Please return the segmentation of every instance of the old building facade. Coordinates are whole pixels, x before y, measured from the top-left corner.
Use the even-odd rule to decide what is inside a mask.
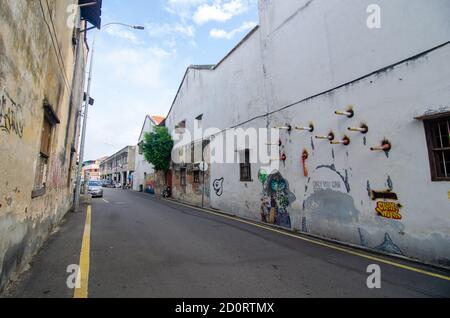
[[[128,183],[132,183],[135,165],[135,156],[136,146],[128,146],[113,155],[109,157],[100,164],[100,174],[102,180],[109,180],[114,182],[123,186],[127,185]]]
[[[77,161],[78,125],[83,95],[85,66],[88,52],[85,34],[79,31],[87,25],[82,15],[75,11],[73,19],[69,19],[68,8],[77,5],[79,1],[67,0],[32,1],[18,0],[5,0],[0,2],[0,177],[0,290],[6,285],[13,274],[19,272],[37,251],[55,227],[72,206],[75,168]]]
[[[156,183],[156,178],[155,171],[153,167],[150,163],[146,161],[143,151],[143,145],[146,133],[153,132],[154,127],[159,125],[163,122],[164,118],[160,116],[146,116],[141,132],[136,149],[135,160],[135,165],[133,181],[133,191],[146,192],[151,194],[155,194]]]
[[[176,199],[299,231],[387,253],[400,255],[443,266],[450,266],[450,152],[449,148],[450,94],[450,3],[445,0],[428,2],[419,0],[377,1],[378,5],[373,8],[372,1],[360,0],[341,1],[261,0],[259,4],[260,24],[229,54],[215,66],[192,66],[187,71],[165,123],[178,143],[173,151],[177,161],[172,170],[173,195]],[[273,169],[257,160],[259,150],[256,144],[231,145],[240,162],[222,163],[210,161],[204,184],[199,191],[196,163],[206,158],[195,158],[185,165],[182,158],[195,157],[194,144],[201,144],[200,149],[221,147],[213,140],[225,140],[224,136],[235,129],[276,128],[279,134],[275,149],[270,155],[277,168]],[[194,134],[200,124],[204,135]],[[187,135],[196,137],[183,139]]]

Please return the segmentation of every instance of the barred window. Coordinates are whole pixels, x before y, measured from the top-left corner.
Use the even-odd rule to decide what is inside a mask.
[[[439,118],[430,120],[425,120],[424,122],[427,139],[430,161],[432,181],[450,181],[450,116],[449,116]]]
[[[194,181],[195,184],[199,184],[200,182],[200,172],[199,170],[195,170],[193,173]]]
[[[185,186],[187,185],[187,169],[185,168],[181,168],[180,173],[180,185],[184,187]]]

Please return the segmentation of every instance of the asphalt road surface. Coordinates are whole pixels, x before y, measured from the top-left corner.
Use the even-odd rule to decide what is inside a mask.
[[[375,255],[373,260],[341,250],[329,246],[325,246],[228,218],[169,202],[158,200],[147,194],[108,189],[103,199],[94,199],[92,205],[92,221],[90,241],[90,259],[88,296],[92,298],[119,297],[235,298],[324,297],[450,297],[450,281],[426,273],[435,273],[448,277],[448,273],[410,263]],[[34,260],[30,269],[8,292],[8,297],[73,297],[75,292],[67,287],[67,266],[79,263],[86,213],[69,213],[58,232],[54,234]],[[381,289],[371,289],[367,288],[367,266],[377,263],[381,268]],[[397,265],[378,262],[379,258],[390,260]]]

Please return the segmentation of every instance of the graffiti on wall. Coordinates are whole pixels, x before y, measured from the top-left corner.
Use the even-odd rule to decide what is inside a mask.
[[[213,185],[214,190],[217,196],[219,196],[219,197],[223,195],[223,190],[224,178],[222,178],[214,180]]]
[[[402,220],[403,217],[400,210],[401,210],[402,206],[399,202],[398,196],[394,191],[393,181],[389,175],[388,177],[386,185],[389,189],[382,191],[373,190],[372,191],[369,180],[367,184],[367,189],[370,196],[372,200],[376,202],[376,206],[375,210],[378,215],[384,218],[389,219],[398,220]]]
[[[402,215],[400,213],[400,206],[398,203],[392,202],[378,201],[377,203],[376,212],[381,216],[385,218],[391,219],[400,220],[402,219]]]
[[[14,134],[21,138],[23,137],[24,125],[22,110],[22,106],[18,104],[11,98],[7,92],[3,90],[0,94],[0,130],[9,134]]]
[[[272,174],[268,174],[265,170],[260,170],[258,176],[259,180],[263,186],[263,196],[261,199],[261,218],[263,222],[277,225],[288,228],[292,228],[290,215],[288,209],[296,199],[295,195],[290,191],[289,182],[278,171],[274,171]]]

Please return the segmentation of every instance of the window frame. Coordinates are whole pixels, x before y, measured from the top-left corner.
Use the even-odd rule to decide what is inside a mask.
[[[450,123],[450,115],[444,115],[423,120],[425,131],[429,159],[431,178],[432,182],[446,182],[450,181],[450,171],[447,171],[447,177],[441,175],[439,164],[436,158],[436,152],[450,151],[450,147],[446,147],[442,148],[438,147],[435,147],[435,139],[436,137],[433,131],[433,125],[446,121],[448,126]]]
[[[194,170],[193,173],[193,183],[196,184],[200,184],[201,182],[201,174],[200,170]]]
[[[245,161],[240,163],[240,181],[243,182],[253,182],[252,176],[251,165],[251,151],[250,149],[246,149],[242,151],[244,159],[244,160]]]
[[[180,169],[180,186],[182,187],[186,187],[187,185],[187,168],[183,167],[181,168]]]
[[[52,105],[49,103],[47,99],[44,99],[43,108],[44,115],[43,117],[40,140],[39,150],[34,179],[32,192],[31,195],[32,199],[45,195],[47,188],[47,180],[50,163],[50,159],[52,148],[52,143],[55,129],[58,124],[60,124],[60,120]]]

